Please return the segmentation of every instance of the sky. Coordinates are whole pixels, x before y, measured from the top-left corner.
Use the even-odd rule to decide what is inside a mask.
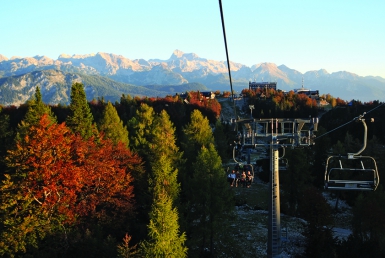
[[[84,0],[59,0],[55,1],[41,0],[2,0],[0,10],[0,53],[8,58],[15,56],[21,57],[46,56],[56,60],[60,54],[81,55],[102,52],[120,55],[130,59],[168,59],[176,49],[186,53],[194,53],[203,58],[219,61],[226,61],[226,55],[218,0],[110,0],[106,1]],[[324,69],[329,72],[346,71],[362,76],[368,75],[385,77],[385,0],[362,1],[358,0],[316,0],[308,1],[302,0],[284,1],[270,0],[222,0],[228,50],[230,61],[250,66],[264,62],[283,64],[302,73],[308,71]]]

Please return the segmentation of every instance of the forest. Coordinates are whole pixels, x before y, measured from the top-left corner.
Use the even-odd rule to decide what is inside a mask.
[[[232,145],[236,136],[233,126],[221,117],[221,104],[215,99],[202,98],[199,92],[187,92],[186,100],[177,95],[158,98],[122,96],[120,100],[112,103],[101,98],[88,102],[82,83],[74,83],[71,88],[70,104],[50,106],[44,103],[38,86],[31,100],[18,107],[12,106],[0,107],[0,256],[7,257],[242,257],[228,225],[237,217],[233,210],[239,201],[226,179],[226,162],[232,158]],[[342,155],[359,150],[364,142],[362,124],[350,122],[364,113],[368,121],[368,139],[364,154],[373,157],[377,162],[379,177],[383,179],[385,146],[385,107],[378,101],[366,103],[353,100],[348,102],[328,94],[320,97],[329,104],[322,107],[305,95],[269,90],[252,91],[244,90],[243,95],[247,105],[255,105],[253,118],[296,118],[321,117],[314,146],[285,151],[290,166],[281,176],[281,212],[307,221],[306,229],[302,234],[306,236],[306,251],[298,257],[385,257],[385,196],[381,180],[376,191],[339,191],[331,194],[338,200],[345,200],[353,209],[352,219],[348,223],[352,231],[348,239],[342,240],[333,237],[334,218],[338,212],[338,201],[334,207],[329,206],[323,196],[325,161],[329,155]],[[263,181],[268,182],[269,165],[264,162],[262,171],[256,175]],[[230,93],[225,91],[221,97],[229,97]]]

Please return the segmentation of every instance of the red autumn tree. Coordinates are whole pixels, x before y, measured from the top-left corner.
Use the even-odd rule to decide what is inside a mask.
[[[114,146],[111,140],[102,138],[97,141],[90,139],[84,142],[81,138],[77,137],[74,143],[75,148],[77,152],[75,156],[76,162],[81,170],[83,185],[82,191],[79,194],[76,209],[77,213],[81,216],[90,216],[104,220],[113,217],[117,220],[116,216],[125,214],[133,209],[133,190],[131,172],[135,173],[143,168],[141,166],[142,162],[138,155],[134,154],[121,143]]]
[[[72,208],[78,193],[81,189],[81,181],[79,168],[74,165],[71,159],[71,144],[73,136],[69,129],[63,125],[52,124],[47,115],[43,115],[39,123],[30,127],[23,140],[18,141],[14,150],[10,151],[6,159],[7,166],[12,169],[12,173],[8,174],[0,186],[0,226],[3,230],[0,234],[0,255],[9,254],[24,251],[27,245],[37,245],[37,239],[42,238],[58,224],[64,225],[74,223],[75,215]]]
[[[100,220],[114,220],[126,216],[133,208],[133,192],[131,172],[135,172],[142,169],[140,158],[132,153],[121,144],[115,145],[109,140],[100,139],[96,141],[91,138],[85,141],[78,134],[77,138],[64,124],[52,124],[47,115],[43,115],[38,125],[30,127],[24,139],[17,142],[15,150],[10,151],[6,159],[8,167],[12,169],[12,173],[6,175],[0,187],[0,255],[10,255],[20,252],[25,252],[28,245],[38,246],[38,240],[43,238],[54,230],[59,230],[79,222],[79,218],[90,217]]]

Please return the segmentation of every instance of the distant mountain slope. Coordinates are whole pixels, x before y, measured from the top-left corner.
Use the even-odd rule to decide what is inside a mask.
[[[0,78],[10,77],[6,80],[14,80],[15,76],[21,76],[38,71],[55,70],[85,78],[92,75],[100,81],[100,76],[125,84],[140,86],[151,85],[146,87],[147,91],[140,92],[152,97],[159,92],[154,89],[159,88],[167,89],[163,94],[176,92],[174,85],[190,84],[187,88],[197,90],[202,84],[210,90],[230,91],[230,85],[226,61],[218,61],[202,58],[193,53],[184,53],[179,50],[175,50],[168,60],[152,59],[148,60],[140,59],[131,60],[120,55],[101,53],[82,55],[71,55],[62,54],[56,61],[45,56],[39,56],[23,58],[17,57],[10,58],[0,55]],[[329,73],[323,69],[316,71],[309,71],[303,74],[284,65],[278,66],[272,63],[259,63],[250,67],[234,62],[230,62],[233,89],[239,92],[243,89],[248,88],[248,81],[277,81],[279,89],[287,91],[301,87],[304,80],[304,87],[313,90],[319,90],[321,95],[329,93],[334,96],[347,100],[354,99],[364,101],[376,100],[385,101],[385,78],[370,76],[364,77],[348,72]],[[7,96],[1,95],[2,103],[12,103],[13,100],[3,100],[12,96],[18,103],[26,98],[25,93],[17,97],[15,93],[7,92]],[[108,93],[109,90],[98,87],[101,93]],[[66,100],[65,96],[61,94],[57,101]],[[195,89],[191,83],[198,83],[199,87]],[[109,85],[105,80],[102,85]],[[148,91],[153,88],[155,92]],[[120,87],[123,91],[125,87]]]
[[[73,82],[82,82],[85,87],[86,95],[88,100],[96,99],[103,96],[105,100],[118,101],[123,94],[134,96],[165,96],[168,92],[155,90],[147,88],[114,81],[106,77],[95,75],[92,76],[83,74],[71,73],[66,73],[56,70],[45,70],[28,73],[22,75],[0,78],[0,105],[19,105],[25,103],[35,92],[36,86],[40,87],[44,102],[52,104],[68,104],[70,100],[70,89]]]

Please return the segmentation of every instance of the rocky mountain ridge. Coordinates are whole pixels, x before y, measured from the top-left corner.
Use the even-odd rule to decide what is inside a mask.
[[[28,85],[33,88],[33,83],[27,83],[19,76],[33,72],[50,70],[86,76],[102,76],[117,82],[136,86],[157,85],[181,85],[189,83],[197,83],[205,85],[210,90],[230,91],[230,87],[226,62],[206,59],[200,57],[194,53],[185,53],[176,49],[167,60],[153,59],[148,60],[140,59],[132,60],[121,55],[110,54],[100,52],[95,54],[73,55],[62,54],[55,60],[45,56],[38,56],[22,58],[18,57],[8,58],[0,54],[0,79],[13,78],[15,80],[20,80],[19,85]],[[309,71],[303,74],[284,65],[277,66],[273,63],[259,63],[249,67],[240,63],[230,62],[234,90],[239,91],[248,87],[248,81],[274,81],[278,82],[278,88],[286,91],[302,87],[303,80],[305,88],[319,90],[321,95],[329,93],[334,96],[347,100],[355,99],[363,101],[380,100],[385,100],[385,78],[369,76],[363,77],[345,71],[330,73],[323,69],[316,71]],[[0,90],[11,89],[11,85],[0,83]],[[4,96],[0,96],[0,105],[4,103]],[[8,103],[13,103],[11,99]]]

